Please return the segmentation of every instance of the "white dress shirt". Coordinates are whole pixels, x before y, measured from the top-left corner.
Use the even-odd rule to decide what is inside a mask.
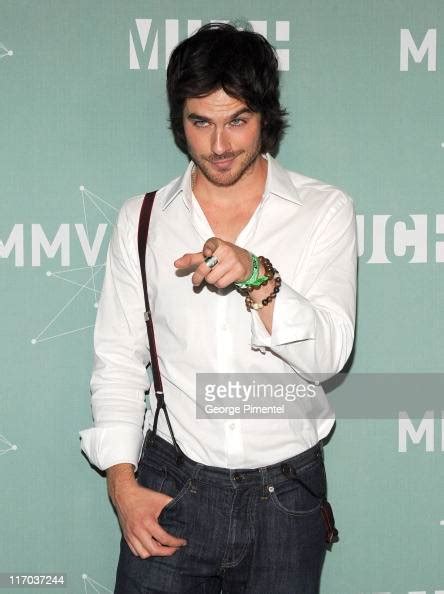
[[[191,189],[192,161],[183,175],[158,191],[151,215],[146,260],[148,291],[166,404],[176,439],[186,455],[203,464],[229,468],[253,468],[272,464],[306,450],[328,434],[334,423],[334,413],[320,383],[341,371],[350,355],[354,339],[357,253],[356,220],[352,198],[335,187],[285,169],[270,154],[265,154],[268,164],[267,178],[263,196],[253,215],[236,240],[236,245],[268,258],[280,274],[283,283],[275,301],[271,336],[256,311],[247,312],[244,298],[232,287],[218,289],[203,282],[199,290],[193,288],[190,275],[177,270],[172,262],[187,252],[200,252],[205,241],[214,234]],[[146,369],[150,359],[144,316],[144,300],[139,265],[137,239],[138,220],[143,198],[142,194],[126,200],[120,210],[108,249],[105,275],[94,332],[94,361],[91,383],[93,427],[80,431],[82,449],[94,465],[103,470],[118,463],[131,463],[137,469],[145,432],[152,426],[156,402],[152,380]],[[301,382],[316,382],[318,418],[224,419],[196,419],[196,373],[261,373],[292,373]],[[164,414],[160,411],[157,433],[166,440],[172,442]],[[144,393],[150,389],[147,405]]]

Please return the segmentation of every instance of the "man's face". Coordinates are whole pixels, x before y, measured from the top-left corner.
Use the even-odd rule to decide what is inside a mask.
[[[234,184],[250,171],[260,154],[261,140],[261,115],[250,110],[245,103],[226,94],[222,88],[205,97],[187,99],[184,106],[183,123],[189,154],[199,170],[210,182],[218,186],[229,186]]]

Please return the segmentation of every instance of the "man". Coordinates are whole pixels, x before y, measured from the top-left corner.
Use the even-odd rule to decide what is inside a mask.
[[[145,370],[150,360],[144,317],[144,302],[137,250],[137,231],[143,196],[134,197],[123,204],[109,247],[106,272],[95,328],[95,359],[91,385],[95,427],[81,432],[83,450],[97,467],[106,471],[108,491],[121,523],[122,537],[115,592],[119,594],[172,592],[183,593],[314,594],[319,592],[320,576],[326,550],[325,524],[321,507],[327,489],[321,445],[335,420],[320,382],[338,373],[347,362],[354,340],[356,278],[356,224],[352,199],[338,189],[284,168],[272,157],[284,132],[286,111],[279,105],[279,80],[275,51],[261,35],[214,22],[175,47],[166,73],[171,126],[177,146],[191,157],[186,173],[158,191],[153,203],[146,257],[149,299],[165,401],[173,432],[160,413],[157,432],[149,442],[157,400]],[[298,418],[196,418],[196,373],[289,373],[296,383],[315,388],[316,398],[301,400]],[[150,408],[144,422],[146,390],[150,389]],[[177,458],[173,435],[183,456]]]

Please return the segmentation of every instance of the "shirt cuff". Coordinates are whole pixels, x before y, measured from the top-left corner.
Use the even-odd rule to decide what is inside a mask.
[[[272,347],[303,340],[314,339],[315,335],[316,321],[314,309],[309,301],[299,293],[287,285],[286,283],[282,282],[279,292],[276,296],[274,306],[271,336],[262,321],[257,310],[251,310],[251,346],[264,352],[266,347],[272,348]]]
[[[96,427],[78,431],[82,441],[81,448],[87,456],[91,463],[101,470],[105,470],[113,465],[121,463],[130,463],[134,465],[136,471],[138,467],[138,463],[143,443],[143,431],[133,427],[116,426],[112,427]]]

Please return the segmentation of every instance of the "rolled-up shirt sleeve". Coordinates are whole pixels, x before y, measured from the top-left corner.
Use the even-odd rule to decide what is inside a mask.
[[[318,230],[314,235],[301,273],[304,277],[299,283],[303,290],[297,290],[283,280],[275,300],[271,335],[266,329],[257,310],[251,310],[251,346],[264,352],[270,350],[282,358],[303,378],[318,383],[328,379],[341,371],[349,357],[353,346],[356,314],[357,249],[356,217],[352,199],[344,193],[334,207],[330,207],[324,218],[320,221]]]
[[[143,423],[146,409],[145,394],[150,386],[146,368],[149,362],[149,353],[144,316],[144,302],[137,250],[137,229],[130,223],[127,213],[128,202],[121,206],[108,248],[104,280],[98,307],[94,333],[94,364],[90,383],[91,393],[91,404],[94,426],[79,432],[82,449],[94,465],[103,470],[119,463],[132,463],[137,470],[143,439]]]

